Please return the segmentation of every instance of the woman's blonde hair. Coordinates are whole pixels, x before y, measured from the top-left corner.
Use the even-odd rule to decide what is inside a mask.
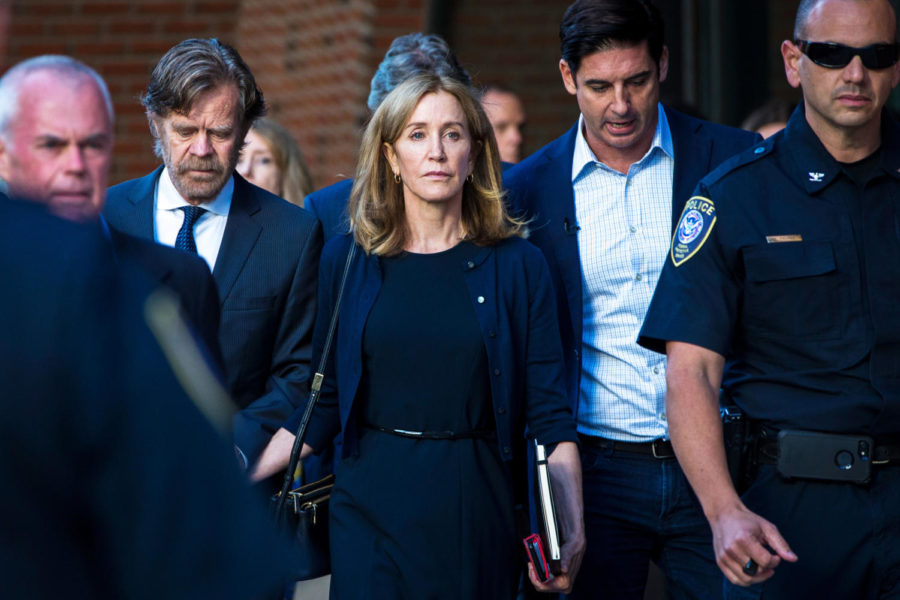
[[[253,123],[251,130],[260,137],[270,151],[281,174],[279,195],[295,205],[303,206],[305,196],[314,191],[312,180],[297,142],[285,128],[270,119],[260,118]]]
[[[405,218],[403,184],[395,182],[393,170],[383,151],[384,143],[393,144],[400,136],[421,98],[430,93],[447,92],[456,98],[462,108],[472,142],[471,150],[473,165],[471,177],[464,183],[462,203],[462,226],[465,238],[479,245],[489,245],[514,235],[524,235],[524,223],[508,216],[504,205],[499,154],[491,125],[480,104],[467,86],[453,79],[432,74],[423,74],[411,78],[396,87],[380,104],[364,132],[356,175],[349,203],[351,229],[357,242],[368,253],[385,256],[396,255],[404,250],[408,234]]]

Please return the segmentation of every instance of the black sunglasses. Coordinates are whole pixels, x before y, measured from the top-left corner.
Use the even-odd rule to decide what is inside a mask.
[[[876,70],[888,68],[896,64],[900,58],[900,45],[880,43],[858,48],[836,43],[824,42],[811,42],[804,40],[796,40],[794,44],[815,63],[825,68],[843,68],[852,61],[853,57],[858,55],[866,68]]]

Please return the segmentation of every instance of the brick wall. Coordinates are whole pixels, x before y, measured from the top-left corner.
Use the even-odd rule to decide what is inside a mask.
[[[94,67],[106,80],[113,98],[116,112],[116,153],[109,182],[114,183],[144,174],[159,162],[152,153],[147,122],[137,98],[145,87],[151,70],[161,56],[175,43],[190,37],[216,37],[233,44],[235,14],[241,2],[234,0],[15,0],[11,14],[8,59],[9,65],[37,54],[58,53],[70,55]]]
[[[531,3],[508,0],[460,0],[455,11],[448,40],[476,81],[482,85],[493,82],[502,83],[517,93],[523,102],[528,117],[525,156],[570,129],[578,114],[577,105],[564,89],[558,68],[559,50],[558,26],[570,0],[547,0]]]
[[[339,2],[320,0],[244,0],[238,26],[239,47],[262,87],[270,105],[269,115],[291,131],[303,151],[318,188],[353,175],[362,129],[369,114],[366,104],[372,75],[392,40],[397,36],[422,29],[424,22],[423,0],[346,0]]]
[[[518,0],[189,0],[0,0],[0,68],[36,54],[51,52],[70,54],[97,68],[109,83],[117,113],[117,149],[110,181],[114,183],[144,174],[159,162],[152,154],[150,135],[137,98],[160,56],[175,43],[190,37],[217,37],[237,47],[256,75],[270,105],[270,116],[285,125],[299,141],[318,188],[353,174],[361,130],[369,114],[365,104],[372,75],[394,37],[430,27],[444,35],[478,83],[502,82],[521,95],[529,118],[525,150],[530,153],[567,130],[578,115],[577,106],[563,88],[558,71],[558,24],[569,0],[522,2]],[[769,0],[771,15],[769,35],[779,36],[784,20],[781,0]],[[772,65],[770,88],[785,94],[783,79],[778,61]],[[4,8],[10,8],[7,46],[3,44]]]

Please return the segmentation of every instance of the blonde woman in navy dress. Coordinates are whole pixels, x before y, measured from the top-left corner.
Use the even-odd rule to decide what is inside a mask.
[[[584,547],[580,467],[573,419],[564,395],[562,353],[548,268],[540,252],[522,238],[523,224],[508,217],[503,204],[497,146],[487,117],[467,87],[447,78],[425,74],[401,84],[383,101],[366,129],[350,205],[351,233],[329,241],[322,253],[315,348],[321,348],[349,247],[358,244],[342,300],[334,351],[304,445],[304,454],[327,447],[338,432],[343,431],[342,457],[331,501],[332,598],[340,599],[379,598],[514,599],[525,555],[514,526],[513,472],[524,462],[525,431],[551,448],[550,465],[561,521],[564,573],[546,584],[532,583],[546,591],[568,591],[577,572]],[[289,423],[275,437],[257,467],[257,476],[265,476],[286,465],[294,423]]]

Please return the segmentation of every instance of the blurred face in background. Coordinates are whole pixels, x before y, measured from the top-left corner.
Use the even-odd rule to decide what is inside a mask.
[[[85,220],[96,218],[104,204],[113,146],[112,125],[105,98],[93,78],[83,74],[63,74],[50,70],[39,70],[26,76],[20,87],[17,112],[0,144],[0,177],[6,181],[11,195],[46,203],[55,214],[73,220]]]
[[[510,163],[516,163],[522,158],[521,153],[524,140],[524,129],[526,121],[526,117],[523,105],[515,94],[495,89],[487,89],[481,100],[481,104],[491,123],[498,145],[501,160]]]
[[[282,173],[271,150],[265,141],[251,128],[245,138],[245,143],[236,167],[237,172],[250,182],[276,195],[282,196]]]

